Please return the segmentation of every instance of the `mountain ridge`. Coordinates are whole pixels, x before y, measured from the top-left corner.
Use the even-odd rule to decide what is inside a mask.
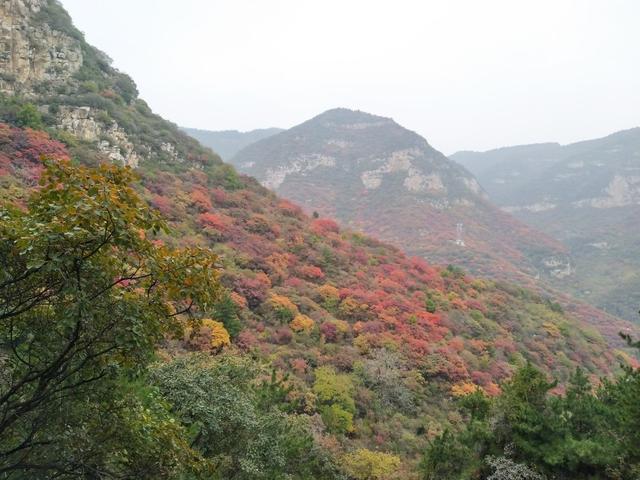
[[[528,228],[488,204],[487,195],[469,172],[431,147],[427,140],[390,119],[360,111],[338,108],[320,114],[287,131],[248,146],[230,161],[241,170],[256,177],[266,186],[299,203],[310,212],[316,210],[322,214],[338,218],[345,224],[382,238],[406,249],[409,253],[421,255],[441,263],[455,263],[470,268],[473,272],[503,275],[509,269],[512,276],[522,273],[531,277],[550,270],[541,259],[540,251],[548,248],[547,263],[560,260],[566,269],[567,260],[561,244],[532,231],[518,232]],[[508,252],[512,263],[500,261],[487,245],[491,241],[501,246],[495,249]],[[528,248],[531,260],[510,241],[511,235]],[[494,255],[493,262],[502,266],[491,269],[491,262],[486,262],[482,255]],[[372,219],[391,209],[386,219],[377,224]],[[504,229],[504,235],[492,232],[491,223]],[[421,216],[432,217],[422,226],[415,220]],[[457,223],[462,223],[462,239],[458,237]],[[534,246],[529,239],[537,236]],[[467,248],[454,244],[463,242]],[[341,205],[352,205],[349,210]]]
[[[576,274],[563,286],[570,293],[610,312],[632,321],[637,321],[637,305],[640,300],[640,279],[637,272],[640,265],[636,259],[640,255],[636,227],[640,220],[640,127],[634,127],[599,138],[565,145],[557,145],[545,156],[527,146],[508,147],[483,153],[457,154],[452,157],[475,170],[493,200],[505,210],[568,245],[576,262]]]
[[[7,33],[44,62],[67,53],[66,44],[90,53],[75,70],[57,71],[54,81],[43,74],[24,83],[19,76],[3,78],[11,87],[11,94],[0,96],[0,200],[17,212],[25,208],[27,196],[37,188],[44,166],[41,159],[92,168],[109,162],[135,169],[138,178],[130,187],[165,219],[170,231],[154,236],[154,245],[208,248],[217,256],[221,283],[227,295],[225,307],[196,332],[194,324],[179,335],[160,339],[155,347],[160,370],[188,358],[199,358],[218,369],[186,371],[194,389],[176,388],[177,402],[155,384],[145,384],[149,372],[142,372],[128,394],[147,394],[140,408],[128,409],[128,402],[116,409],[138,426],[145,438],[182,428],[187,446],[210,458],[221,478],[256,478],[255,464],[273,462],[282,474],[287,458],[272,457],[270,447],[279,447],[278,429],[283,425],[309,433],[297,450],[331,459],[339,468],[352,453],[390,451],[399,478],[415,479],[422,452],[439,433],[460,423],[456,399],[478,390],[491,397],[500,393],[500,384],[529,362],[566,383],[579,365],[593,378],[609,374],[619,362],[632,362],[616,335],[629,325],[596,311],[563,309],[558,298],[511,283],[473,277],[457,267],[437,267],[374,238],[346,229],[328,217],[314,218],[224,162],[216,154],[180,132],[175,125],[154,114],[138,95],[132,80],[110,67],[83,39],[54,0],[8,0],[0,5],[18,30]],[[68,420],[59,404],[54,405],[72,452],[83,450],[87,433]],[[195,430],[203,410],[214,417],[211,437],[222,437],[215,445],[200,445]],[[410,176],[408,155],[395,157],[401,175],[397,187],[407,190],[404,179]],[[156,407],[163,409],[165,422],[149,431],[146,421]],[[229,378],[267,370],[272,371],[239,387]],[[146,451],[151,465],[170,443],[162,435],[156,450]],[[126,435],[127,450],[108,465],[127,461],[137,453]],[[103,433],[102,417],[91,413],[87,424]],[[38,450],[55,457],[58,436]],[[194,416],[184,421],[184,402],[197,403]],[[408,186],[428,189],[439,184],[418,178]],[[290,477],[300,476],[298,456],[287,466]],[[265,396],[253,405],[249,398],[261,385]],[[258,405],[268,404],[268,415],[258,416]],[[240,369],[226,368],[233,359],[242,360]],[[255,450],[268,452],[267,460],[253,456]],[[328,478],[344,478],[342,470]],[[117,433],[129,431],[116,424]],[[472,190],[468,198],[480,198]]]
[[[180,129],[199,141],[203,145],[210,148],[221,156],[226,162],[232,157],[241,149],[254,142],[276,134],[284,130],[276,127],[257,129],[246,131],[230,130],[214,131],[203,129],[180,127]]]

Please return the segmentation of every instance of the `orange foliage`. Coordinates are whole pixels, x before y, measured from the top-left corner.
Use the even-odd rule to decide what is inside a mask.
[[[289,324],[291,328],[294,332],[301,333],[301,332],[308,333],[312,330],[315,324],[313,320],[309,317],[303,314],[295,315],[295,317]]]

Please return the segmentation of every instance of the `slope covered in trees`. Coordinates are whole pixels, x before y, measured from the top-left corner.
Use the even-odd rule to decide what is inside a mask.
[[[560,282],[555,282],[556,286],[611,313],[633,321],[637,320],[636,310],[640,300],[640,246],[636,229],[640,221],[640,127],[614,133],[603,138],[566,145],[550,144],[510,147],[487,152],[462,152],[452,156],[475,173],[495,202],[525,222],[560,240],[570,249],[574,273]]]
[[[408,479],[429,439],[453,422],[454,399],[480,387],[488,396],[500,393],[499,384],[528,360],[565,381],[578,364],[594,375],[606,373],[621,360],[631,360],[621,351],[614,355],[596,331],[588,329],[549,300],[512,286],[472,278],[455,268],[437,270],[422,260],[408,258],[396,249],[340,228],[332,220],[308,218],[295,206],[274,196],[246,177],[225,178],[223,187],[215,170],[186,169],[182,174],[145,168],[135,189],[168,220],[171,231],[158,231],[155,248],[210,246],[217,259],[220,283],[226,289],[210,302],[210,320],[179,326],[184,333],[149,331],[148,348],[156,341],[163,361],[144,373],[157,395],[176,407],[156,413],[179,419],[189,431],[196,423],[202,431],[193,447],[226,478],[277,478],[273,472],[300,471],[296,451],[299,440],[311,444],[319,457],[303,467],[314,472],[359,471],[362,462],[382,462],[381,472],[388,468]],[[60,160],[66,157],[65,147],[42,133],[5,126],[1,128],[3,201],[23,206],[30,187],[35,186],[42,171],[41,154]],[[55,215],[69,208],[91,217],[97,209],[65,205],[67,197],[47,187],[58,196],[47,200],[43,215]],[[243,428],[256,443],[252,449],[280,448],[285,450],[264,450],[258,458],[245,458],[251,451],[242,436]],[[69,228],[34,219],[37,225],[61,235]],[[189,351],[203,351],[215,357],[189,358]],[[187,287],[201,283],[178,278]],[[219,405],[210,414],[202,405]],[[46,448],[47,456],[61,454]],[[83,177],[73,185],[86,185]],[[121,336],[113,340],[120,347]],[[39,230],[31,233],[45,238]]]
[[[462,427],[455,400],[479,389],[489,396],[499,395],[503,383],[528,361],[565,383],[579,365],[594,379],[634,360],[624,351],[613,349],[599,332],[552,300],[517,286],[473,277],[455,267],[437,268],[383,243],[339,227],[332,219],[307,217],[299,208],[245,177],[148,110],[137,96],[115,88],[121,75],[106,64],[92,73],[92,97],[82,96],[78,77],[78,71],[51,79],[64,94],[56,95],[48,82],[40,90],[16,77],[0,111],[7,123],[0,124],[0,246],[3,260],[0,282],[0,418],[0,475],[6,478],[25,478],[416,479],[425,448],[445,429]],[[7,9],[21,33],[35,31],[40,41],[50,28],[69,35],[82,51],[90,51],[56,2],[24,1],[29,10]],[[82,110],[72,123],[67,122],[71,100]],[[137,165],[136,174],[113,166],[114,161]],[[121,145],[117,153],[104,141]]]
[[[476,274],[534,284],[534,277],[547,278],[554,275],[562,275],[569,261],[563,245],[501,211],[488,201],[485,193],[471,173],[430,146],[425,139],[388,118],[346,109],[332,109],[292,128],[252,144],[238,153],[231,161],[241,171],[257,178],[262,184],[302,206],[309,213],[314,211],[337,219],[343,224],[398,246],[410,254],[422,256],[435,263],[460,265]]]

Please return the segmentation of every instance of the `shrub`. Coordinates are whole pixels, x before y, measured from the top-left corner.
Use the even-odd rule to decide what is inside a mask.
[[[349,475],[358,480],[382,480],[389,479],[399,469],[401,461],[398,456],[382,452],[376,452],[365,449],[359,449],[344,456],[343,458],[345,469]]]

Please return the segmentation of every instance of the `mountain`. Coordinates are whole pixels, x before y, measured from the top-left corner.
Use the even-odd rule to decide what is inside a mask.
[[[243,132],[235,130],[213,131],[191,128],[181,127],[182,130],[197,140],[203,145],[210,148],[220,155],[222,159],[229,160],[239,151],[250,144],[281,132],[284,129],[275,128],[259,129]]]
[[[461,420],[454,399],[478,389],[490,396],[500,393],[500,383],[528,361],[565,383],[579,365],[593,377],[609,374],[619,362],[633,362],[614,339],[628,325],[578,303],[564,310],[557,299],[508,282],[473,277],[455,267],[441,268],[371,237],[343,228],[330,218],[314,218],[238,171],[150,110],[138,96],[133,80],[111,67],[106,56],[87,44],[58,2],[51,0],[10,0],[0,3],[3,44],[10,49],[2,58],[2,95],[0,99],[0,222],[29,214],[28,195],[39,189],[44,157],[69,169],[115,163],[133,168],[138,177],[124,197],[137,193],[167,220],[169,229],[152,238],[155,249],[177,246],[208,248],[218,255],[217,265],[227,301],[212,318],[167,337],[151,333],[156,350],[154,370],[118,363],[118,355],[87,376],[81,367],[101,354],[102,344],[82,343],[87,355],[72,371],[61,369],[61,362],[76,352],[79,328],[93,325],[91,299],[66,268],[84,269],[84,257],[69,265],[47,250],[44,261],[82,293],[82,310],[53,309],[45,300],[67,292],[54,280],[46,290],[30,283],[27,295],[16,297],[19,312],[29,301],[45,301],[32,319],[45,324],[60,350],[41,350],[37,356],[20,356],[35,342],[29,321],[0,325],[3,370],[0,399],[23,387],[11,374],[52,359],[53,367],[39,371],[44,382],[34,385],[35,403],[17,399],[14,412],[37,406],[54,378],[72,379],[74,396],[63,385],[54,384],[55,404],[48,415],[12,416],[17,435],[0,435],[0,466],[17,456],[27,473],[12,466],[20,478],[82,478],[86,477],[153,478],[149,471],[165,453],[183,445],[188,454],[170,458],[171,466],[203,456],[211,459],[209,478],[285,478],[344,478],[344,464],[350,455],[377,456],[386,450],[399,478],[416,478],[421,455],[433,437]],[[405,172],[400,189],[425,192],[425,205],[464,205],[485,200],[470,174],[416,142],[412,151],[397,155],[364,178],[371,191],[387,183],[386,170]],[[138,328],[140,310],[123,310],[131,324],[123,350],[134,350],[147,341]],[[173,285],[166,295],[177,296],[192,278],[177,261],[153,263],[159,276],[170,276],[174,269],[186,274],[184,285]],[[447,167],[430,177],[414,171],[413,157],[426,150],[435,165]],[[37,215],[58,215],[58,202],[67,200],[66,185],[53,181],[51,200]],[[100,192],[100,174],[91,173],[71,187],[87,198]],[[113,424],[85,408],[123,391],[108,413]],[[130,293],[140,298],[159,287],[152,283],[136,292],[125,283],[112,299],[117,308]],[[15,282],[47,274],[40,263],[18,258],[27,275]],[[104,377],[115,377],[114,390],[95,392],[89,388]],[[141,230],[123,240],[131,248],[155,232]],[[93,219],[93,210],[80,201],[70,214]],[[136,474],[116,475],[139,455],[143,457]],[[319,464],[331,466],[331,475],[321,477],[305,473]],[[130,263],[116,264],[137,274],[140,259],[132,253]],[[50,318],[75,318],[76,328],[62,328]],[[350,125],[369,134],[370,119]],[[109,458],[115,442],[123,440],[127,447]],[[33,231],[6,227],[22,243],[22,235]],[[88,446],[103,445],[85,464]],[[16,257],[14,244],[2,243],[3,251]],[[41,426],[53,424],[49,437],[40,437]],[[131,219],[148,218],[124,207]],[[153,307],[174,316],[169,304]],[[68,406],[81,404],[82,418]],[[46,223],[34,221],[31,227],[46,230]],[[145,399],[130,409],[131,397]],[[106,222],[113,221],[108,211],[100,213]],[[3,268],[3,285],[12,284]],[[161,422],[148,424],[162,411]]]
[[[314,211],[340,220],[343,224],[387,241],[414,255],[418,255],[440,264],[455,264],[470,269],[473,273],[530,282],[534,277],[564,276],[570,273],[569,259],[564,248],[560,243],[520,222],[493,206],[472,174],[431,147],[425,139],[399,125],[390,119],[348,109],[335,109],[324,113],[291,129],[246,147],[232,159],[232,163],[242,171],[255,177],[264,185],[301,205],[310,213]]]
[[[556,284],[569,292],[613,314],[637,321],[637,311],[640,304],[640,241],[637,234],[640,223],[640,127],[615,133],[603,138],[566,145],[546,144],[505,148],[482,153],[464,152],[456,154],[451,158],[473,170],[493,200],[505,210],[532,226],[554,237],[569,247],[574,264],[574,275]]]

